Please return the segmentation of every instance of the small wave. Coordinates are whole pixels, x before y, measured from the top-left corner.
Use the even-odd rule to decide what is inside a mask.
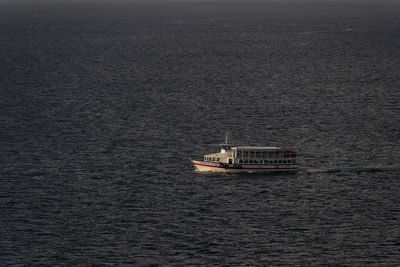
[[[351,28],[347,27],[347,28],[335,30],[328,31],[320,30],[315,30],[299,32],[299,34],[306,35],[314,34],[329,33],[342,33],[351,32],[355,31]]]
[[[344,172],[344,173],[348,172],[352,173],[369,172],[375,172],[396,171],[400,171],[400,166],[396,165],[391,165],[393,166],[381,166],[377,167],[373,166],[363,167],[348,167],[328,168],[301,168],[298,170],[308,173],[331,173]]]

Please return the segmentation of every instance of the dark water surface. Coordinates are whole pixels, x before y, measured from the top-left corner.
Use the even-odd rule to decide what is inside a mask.
[[[217,4],[0,4],[0,265],[45,264],[86,265],[90,264],[181,265],[199,264],[240,265],[400,265],[400,152],[400,2],[356,2],[324,1],[320,3],[288,1]],[[231,131],[231,141],[236,144],[290,146],[302,154],[302,170],[295,174],[253,175],[206,175],[194,173],[188,158],[216,151],[226,131]]]

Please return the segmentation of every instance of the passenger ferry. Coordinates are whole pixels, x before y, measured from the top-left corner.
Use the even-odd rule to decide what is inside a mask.
[[[262,147],[240,146],[229,145],[226,140],[226,144],[220,144],[221,151],[218,153],[204,155],[203,160],[191,160],[197,172],[214,172],[237,173],[249,173],[272,172],[292,172],[298,170],[297,157],[296,151],[282,149],[278,147]]]

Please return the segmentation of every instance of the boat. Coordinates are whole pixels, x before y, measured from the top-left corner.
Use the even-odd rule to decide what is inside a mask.
[[[237,146],[228,144],[228,136],[226,136],[226,140],[224,144],[219,145],[221,149],[219,153],[207,154],[203,156],[203,159],[197,160],[191,160],[197,172],[212,172],[235,173],[252,173],[275,172],[290,172],[297,171],[299,166],[297,160],[297,152],[293,150],[283,149],[279,147],[259,146]]]

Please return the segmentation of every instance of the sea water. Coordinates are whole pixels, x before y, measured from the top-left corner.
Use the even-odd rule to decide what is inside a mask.
[[[0,262],[4,265],[89,265],[275,265],[398,265],[400,261],[400,194],[399,140],[400,136],[400,6],[398,2],[332,1],[284,1],[160,3],[69,3],[0,3]],[[225,132],[230,132],[230,142],[237,145],[281,146],[299,151],[301,168],[296,174],[206,175],[196,173],[188,158],[197,158],[218,151],[218,143],[224,142]]]

